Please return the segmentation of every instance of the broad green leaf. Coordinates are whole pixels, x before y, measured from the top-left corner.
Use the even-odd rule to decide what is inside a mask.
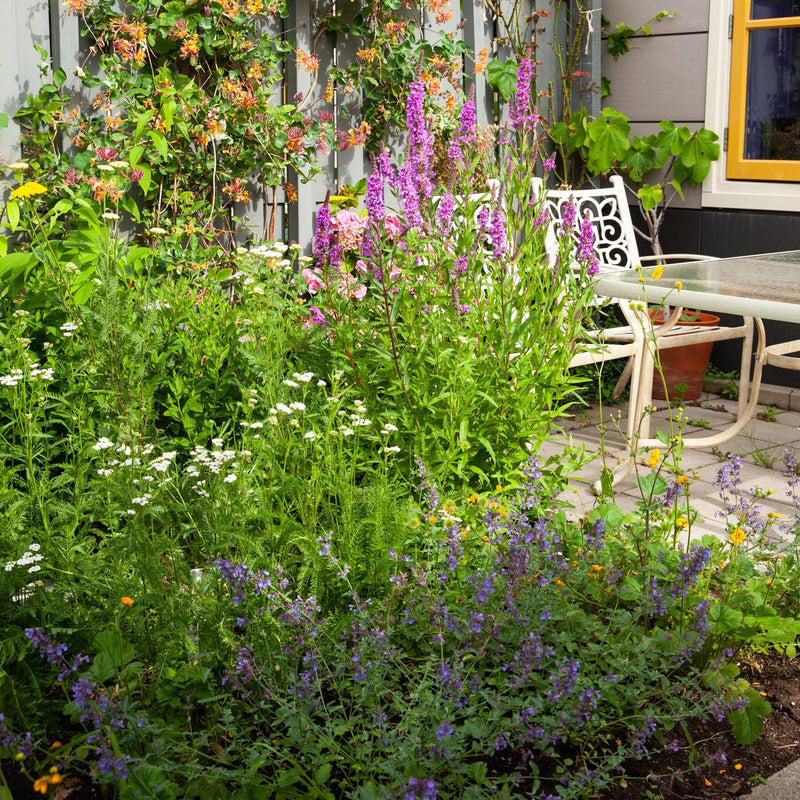
[[[641,201],[643,209],[646,211],[656,208],[663,199],[663,187],[659,184],[653,185],[645,184],[638,190],[637,195]]]
[[[146,164],[142,163],[138,168],[142,170],[143,175],[139,182],[142,192],[146,194],[148,192],[152,179],[152,169]]]
[[[10,200],[6,207],[6,211],[10,228],[12,232],[15,231],[20,221],[20,211],[18,202],[15,200]]]
[[[718,160],[720,151],[717,134],[704,128],[693,134],[685,144],[678,158],[679,162],[689,170],[687,177],[691,183],[696,184],[700,183],[707,177],[712,161]]]
[[[609,172],[616,162],[623,162],[630,150],[630,125],[627,117],[613,109],[603,109],[601,117],[593,120],[588,126],[589,142],[588,162],[587,166],[592,174],[597,174]]]
[[[743,618],[742,612],[724,603],[718,603],[711,607],[709,614],[710,619],[709,632],[713,635],[723,634],[731,631],[737,628],[741,625]]]
[[[651,171],[655,166],[655,161],[652,148],[648,142],[637,137],[634,137],[633,143],[629,152],[621,166],[627,169],[629,178],[637,183],[641,182],[645,174]]]
[[[148,133],[156,148],[165,159],[169,157],[169,149],[166,137],[159,131],[151,130]]]
[[[177,108],[177,103],[173,97],[165,97],[161,105],[161,118],[163,122],[164,130],[168,131],[171,130],[173,123],[174,115]]]
[[[12,280],[25,271],[37,261],[36,256],[30,252],[16,252],[5,255],[0,259],[0,276]]]
[[[145,149],[143,145],[137,145],[130,149],[129,158],[129,162],[132,168],[135,168],[138,164],[143,154]]]
[[[133,660],[135,653],[133,645],[123,639],[120,635],[113,631],[104,631],[96,635],[93,641],[93,645],[97,653],[107,655],[111,660],[115,667],[120,667]]]
[[[494,58],[487,64],[486,73],[487,80],[491,86],[497,89],[504,101],[508,101],[514,92],[516,84],[518,67],[516,61],[509,59],[504,61]]]
[[[6,113],[0,113],[0,130],[1,130],[7,127],[9,122],[9,115]]]
[[[63,68],[59,67],[59,68],[55,70],[53,80],[56,87],[61,87],[65,83],[67,75]]]
[[[743,745],[749,745],[756,741],[763,728],[765,718],[772,710],[770,703],[763,698],[755,689],[749,688],[745,695],[747,704],[743,710],[730,712],[727,719],[731,723],[737,743]]]

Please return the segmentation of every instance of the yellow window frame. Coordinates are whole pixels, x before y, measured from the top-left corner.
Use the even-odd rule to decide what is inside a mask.
[[[800,181],[800,161],[760,159],[744,159],[744,135],[747,105],[747,84],[750,31],[762,29],[800,27],[800,16],[751,20],[750,15],[751,0],[734,0],[731,51],[731,68],[727,158],[727,179],[774,181]]]

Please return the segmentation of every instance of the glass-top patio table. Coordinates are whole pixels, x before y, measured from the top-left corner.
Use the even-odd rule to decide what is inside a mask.
[[[642,302],[634,307],[647,334],[645,338],[649,345],[643,354],[639,385],[630,387],[632,400],[629,414],[636,414],[638,435],[629,444],[631,456],[639,449],[664,446],[659,440],[651,438],[648,409],[652,404],[652,385],[658,329],[654,331],[647,314],[646,304],[668,304],[673,312],[662,331],[672,327],[684,308],[743,316],[758,334],[758,343],[754,346],[752,338],[745,341],[742,360],[738,414],[736,422],[724,430],[709,436],[682,437],[683,447],[713,447],[730,440],[743,430],[752,418],[757,406],[766,342],[762,319],[800,323],[800,250],[666,265],[657,279],[653,276],[658,267],[644,269],[603,272],[596,281],[595,292],[599,295]],[[624,478],[633,466],[632,457],[614,472],[614,483]],[[675,338],[688,344],[702,335],[688,333]]]

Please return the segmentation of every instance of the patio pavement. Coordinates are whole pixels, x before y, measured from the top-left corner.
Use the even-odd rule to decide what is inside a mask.
[[[772,490],[772,495],[759,501],[765,514],[772,512],[788,516],[795,512],[783,471],[784,450],[788,449],[800,455],[800,410],[792,410],[792,391],[766,385],[760,398],[786,407],[760,405],[756,415],[742,433],[716,449],[684,449],[681,460],[683,472],[691,477],[691,504],[701,515],[693,525],[692,538],[708,533],[726,537],[724,521],[717,514],[722,505],[714,480],[728,453],[737,453],[743,460],[740,476],[742,489]],[[561,454],[565,441],[585,448],[594,457],[570,480],[570,489],[559,498],[574,507],[571,514],[580,518],[598,503],[591,486],[600,476],[603,455],[608,467],[612,468],[622,461],[625,455],[623,432],[626,424],[626,403],[599,408],[597,404],[576,411],[574,416],[561,422],[563,431],[543,447],[540,455],[543,460]],[[711,431],[720,431],[736,419],[737,401],[707,392],[697,401],[688,401],[681,407],[664,408],[664,401],[654,401],[660,408],[652,416],[651,431],[670,431],[670,412],[673,419],[673,431],[687,438],[693,435],[709,435]],[[640,497],[633,473],[615,487],[615,501],[625,512],[633,510]],[[640,475],[650,471],[642,463]],[[646,452],[638,460],[641,464],[647,457]],[[684,419],[683,425],[678,421],[682,412]]]
[[[721,507],[719,494],[713,483],[717,471],[730,452],[740,455],[744,464],[740,473],[742,489],[773,489],[772,495],[760,501],[765,515],[770,512],[791,515],[794,509],[782,471],[784,452],[787,448],[800,455],[800,392],[779,387],[763,386],[760,398],[764,403],[744,432],[717,449],[685,449],[681,461],[685,473],[693,477],[691,487],[691,505],[700,512],[701,518],[693,526],[693,538],[708,532],[723,537],[727,536],[724,520],[715,515]],[[627,407],[623,404],[602,408],[594,405],[576,413],[573,418],[562,421],[563,432],[541,450],[542,459],[562,453],[565,439],[596,455],[571,481],[569,489],[560,498],[574,507],[572,513],[577,517],[592,509],[597,501],[591,485],[600,476],[602,449],[607,465],[612,468],[624,458],[623,437],[619,431],[625,429]],[[698,401],[684,403],[683,411],[686,421],[681,435],[706,434],[711,430],[720,430],[735,420],[737,402],[707,391]],[[800,796],[800,759],[791,764],[743,797],[747,800],[798,800]],[[615,501],[625,511],[633,510],[640,496],[636,488],[635,474],[631,474],[615,488]],[[663,408],[653,414],[652,431],[669,431],[669,412]],[[679,409],[672,408],[673,417],[678,419]]]

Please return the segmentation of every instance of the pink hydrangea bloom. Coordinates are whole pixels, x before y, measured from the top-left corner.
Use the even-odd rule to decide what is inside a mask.
[[[342,209],[333,216],[331,220],[331,225],[338,233],[341,250],[354,252],[359,250],[368,221],[367,218],[360,216],[354,209]]]
[[[393,214],[387,214],[384,221],[385,230],[390,240],[394,240],[402,231],[402,224],[399,218]]]
[[[306,283],[308,291],[312,294],[316,294],[317,291],[325,286],[321,276],[322,271],[318,268],[311,269],[307,268],[302,270],[301,274]]]

